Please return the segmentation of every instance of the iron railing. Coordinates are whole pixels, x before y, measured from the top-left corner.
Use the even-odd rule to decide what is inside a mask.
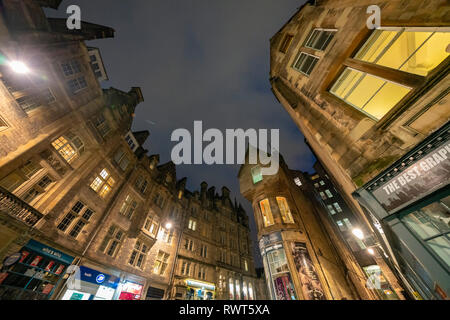
[[[0,214],[5,214],[15,218],[25,223],[30,226],[34,226],[44,215],[38,211],[16,196],[4,188],[0,187]]]

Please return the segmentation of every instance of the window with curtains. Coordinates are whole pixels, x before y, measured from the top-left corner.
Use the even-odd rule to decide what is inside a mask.
[[[265,227],[267,227],[274,224],[274,222],[272,212],[270,206],[269,199],[266,198],[266,199],[260,201],[259,204],[262,216],[263,216],[263,222]]]
[[[294,221],[290,210],[286,199],[285,197],[276,197],[277,202],[279,207],[282,219],[284,223],[294,223]]]

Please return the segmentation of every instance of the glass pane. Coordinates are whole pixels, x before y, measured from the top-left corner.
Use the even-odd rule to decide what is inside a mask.
[[[430,32],[403,32],[393,44],[389,48],[383,56],[378,60],[377,64],[381,65],[395,69],[399,69],[401,66],[411,55],[432,33]]]
[[[354,58],[369,62],[374,62],[385,48],[393,39],[397,35],[398,31],[385,31],[375,30],[371,36],[360,50]]]
[[[450,241],[447,235],[443,235],[443,236],[438,237],[428,241],[427,242],[431,249],[449,266],[450,266]]]
[[[347,68],[346,68],[342,74],[333,86],[331,90],[331,92],[340,97],[343,99],[346,97],[356,83],[362,78],[364,74],[360,72]]]
[[[385,82],[385,81],[379,78],[366,74],[359,83],[345,100],[353,105],[357,107],[362,108],[366,103],[381,87]]]
[[[408,94],[411,89],[407,88],[391,82],[385,82],[384,86],[381,89],[367,104],[363,109],[363,110],[372,115],[379,120],[406,95]]]
[[[444,60],[450,55],[445,51],[450,42],[450,32],[435,32],[424,44],[400,69],[400,70],[425,76],[432,70],[436,67]]]

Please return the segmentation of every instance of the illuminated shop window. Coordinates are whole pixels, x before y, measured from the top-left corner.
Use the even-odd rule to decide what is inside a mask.
[[[229,278],[229,298],[230,300],[234,300],[234,286],[233,279],[231,278]]]
[[[294,223],[292,215],[285,197],[276,197],[277,202],[279,207],[282,218],[284,223]]]
[[[255,184],[263,180],[263,178],[260,166],[256,166],[252,168],[251,171],[253,182],[253,184]]]
[[[279,51],[283,53],[286,53],[289,48],[292,41],[293,40],[293,36],[289,34],[286,34],[284,37],[282,42],[281,43]]]
[[[259,202],[260,208],[263,218],[264,226],[267,227],[274,224],[273,216],[270,208],[270,204],[268,199],[265,199]]]
[[[249,283],[248,286],[249,300],[254,300],[253,286],[252,283]]]
[[[243,300],[248,300],[248,290],[247,285],[245,281],[243,281],[243,291],[242,289]]]
[[[406,87],[401,85],[370,74],[346,67],[332,87],[330,92],[354,107],[363,111],[376,119],[380,119],[391,109],[405,96],[410,92],[411,88]]]
[[[433,30],[423,28],[407,29],[402,28],[393,31],[387,30],[375,30],[370,37],[356,55],[355,58],[361,60],[373,63],[395,69],[424,76],[428,75],[430,72],[449,56],[449,53],[445,50],[450,42],[450,33],[441,31],[438,28]]]
[[[337,31],[338,30],[332,29],[326,29],[314,28],[316,29],[312,30],[304,44],[304,46],[314,49],[322,51],[325,50],[328,45],[331,41]]]
[[[408,214],[401,219],[424,243],[429,248],[448,266],[450,266],[450,196],[441,199],[419,209]]]
[[[292,67],[296,70],[306,75],[310,75],[319,59],[319,58],[313,55],[304,52],[300,52]]]
[[[240,284],[239,280],[237,278],[235,281],[235,300],[239,300],[241,299]]]
[[[108,171],[104,168],[100,173],[92,182],[90,186],[90,188],[96,192],[103,198],[107,196],[107,195],[112,189],[115,183],[115,180],[110,176]]]

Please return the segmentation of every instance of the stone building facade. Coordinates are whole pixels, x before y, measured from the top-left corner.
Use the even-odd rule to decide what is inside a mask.
[[[328,220],[321,217],[321,205],[315,198],[307,175],[289,169],[281,156],[277,175],[261,175],[261,164],[242,164],[239,175],[241,193],[252,203],[258,234],[259,247],[263,260],[269,295],[272,299],[283,300],[328,300],[379,299],[378,295],[366,287],[367,278],[351,252]]]
[[[0,299],[176,299],[256,299],[255,274],[247,217],[244,210],[230,200],[228,188],[224,187],[220,196],[203,184],[201,192],[185,191],[186,179],[177,180],[175,166],[171,162],[159,165],[159,155],[149,156],[142,146],[150,134],[146,131],[132,132],[131,127],[136,106],[145,100],[139,87],[126,92],[113,88],[101,89],[85,41],[115,36],[113,29],[82,21],[82,30],[68,31],[64,19],[47,19],[41,7],[57,8],[61,1],[26,1],[4,0],[0,19],[1,67],[0,100],[0,259],[3,263],[0,278]],[[232,281],[234,286],[223,285]]]
[[[429,274],[417,277],[427,278],[427,289],[418,290],[414,281],[403,276],[406,269],[413,269],[417,259],[408,258],[410,266],[399,262],[395,255],[414,256],[414,243],[400,249],[401,245],[389,248],[402,235],[390,236],[387,230],[392,228],[393,222],[389,225],[382,219],[388,215],[366,205],[364,209],[351,194],[358,188],[362,188],[386,169],[411,151],[432,133],[445,125],[450,116],[449,87],[450,8],[446,0],[420,1],[307,1],[270,40],[270,80],[274,94],[302,132],[314,152],[329,174],[335,186],[342,191],[347,203],[379,238],[389,256],[388,263],[393,271],[407,288],[411,297],[419,297],[418,291],[430,298],[447,296],[426,291],[443,292],[450,284],[448,257],[434,257],[439,261],[425,269],[439,270],[430,274],[447,274],[438,279]],[[373,27],[374,13],[380,12],[381,24],[378,28]],[[434,250],[429,245],[422,243],[424,250]],[[448,240],[443,244],[448,253],[449,244]],[[392,169],[395,175],[399,172],[398,166]],[[376,226],[383,227],[381,235]],[[427,263],[424,258],[420,263]]]

